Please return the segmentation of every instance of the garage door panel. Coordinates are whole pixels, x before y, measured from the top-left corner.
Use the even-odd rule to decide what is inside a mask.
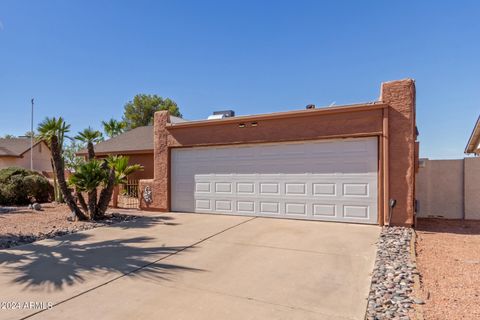
[[[324,203],[313,203],[312,206],[312,215],[319,218],[325,217],[332,218],[336,217],[337,213],[337,207],[335,204],[331,203],[330,204]]]
[[[369,223],[376,223],[377,216],[377,143],[375,138],[362,139],[319,141],[312,142],[222,147],[209,147],[172,150],[172,210],[177,211],[212,212],[230,214],[237,214],[297,218],[301,219],[324,220]],[[354,158],[345,159],[345,153]]]
[[[344,205],[343,208],[343,216],[347,218],[352,218],[357,219],[361,218],[362,219],[368,219],[370,207],[367,205],[360,205],[356,204],[358,205]]]

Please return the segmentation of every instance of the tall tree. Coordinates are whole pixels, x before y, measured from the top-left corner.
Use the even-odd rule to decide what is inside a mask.
[[[88,155],[87,160],[91,160],[95,157],[94,148],[94,143],[98,142],[103,141],[103,136],[101,132],[97,130],[95,130],[90,127],[87,128],[80,132],[74,138],[86,144],[87,146]]]
[[[39,138],[45,141],[49,144],[50,148],[55,177],[58,182],[59,188],[70,210],[81,220],[89,219],[78,207],[67,185],[64,169],[64,161],[62,155],[62,147],[65,134],[69,131],[70,125],[67,125],[60,116],[57,120],[55,117],[51,118],[47,118],[42,122],[41,122],[38,128]]]
[[[102,121],[102,125],[105,133],[109,138],[111,138],[120,134],[124,132],[126,126],[125,122],[116,120],[116,119],[111,118],[110,120],[106,121]]]
[[[121,157],[110,157],[105,160],[94,159],[95,155],[92,151],[92,157],[89,161],[80,163],[72,174],[69,179],[69,183],[76,191],[77,199],[73,195],[72,191],[66,181],[64,171],[64,161],[62,149],[59,143],[60,139],[69,130],[69,125],[66,125],[62,118],[47,118],[38,126],[39,135],[44,141],[48,141],[59,186],[62,193],[69,208],[76,216],[79,220],[100,219],[104,217],[109,202],[112,196],[115,185],[125,180],[127,175],[137,170],[143,169],[143,167],[138,165],[128,166],[128,158]],[[98,138],[98,131],[88,128],[78,135],[82,140],[93,146],[93,142]],[[88,206],[83,196],[82,192],[88,192]],[[100,194],[97,202],[97,191],[100,187]],[[76,199],[81,206],[77,205]]]
[[[83,165],[84,169],[89,173],[92,180],[90,181],[97,181],[94,179],[98,179],[98,175],[106,171],[101,168],[99,160],[98,162],[93,161],[95,157],[94,147],[94,143],[96,143],[103,140],[103,136],[101,132],[90,127],[89,127],[78,133],[79,134],[74,138],[86,144],[88,153],[87,160],[88,161],[84,167]],[[96,215],[97,191],[97,187],[88,189],[88,210],[91,216]],[[83,168],[80,165],[79,168]]]
[[[64,139],[69,137],[65,135],[70,131],[70,125],[66,124],[62,117],[59,117],[57,120],[54,116],[53,118],[46,117],[39,125],[37,130],[38,134],[37,139],[44,141],[51,146],[53,138],[58,150],[54,150],[60,154],[63,154],[63,149]],[[58,179],[55,159],[53,157],[53,150],[52,152],[51,160],[51,164],[53,173],[54,187],[54,193],[55,201],[59,202],[63,202],[63,198],[61,190],[57,183]],[[63,158],[61,158],[62,170],[62,175],[64,175],[64,165]]]
[[[174,101],[168,98],[164,99],[157,95],[137,94],[133,100],[124,105],[124,111],[123,120],[126,124],[128,130],[141,126],[152,125],[153,121],[154,113],[161,110],[168,110],[171,115],[181,117],[181,114],[177,105]]]

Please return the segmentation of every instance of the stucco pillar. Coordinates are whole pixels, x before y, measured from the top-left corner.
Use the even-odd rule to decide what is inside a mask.
[[[388,118],[389,135],[388,148],[385,152],[388,152],[388,181],[389,199],[396,199],[397,202],[393,212],[392,225],[400,225],[409,226],[413,224],[414,206],[415,164],[415,142],[416,138],[415,117],[415,84],[413,79],[406,79],[403,80],[382,83],[380,100],[389,105]],[[385,217],[385,221],[388,221],[388,212],[384,212]]]
[[[150,179],[140,180],[139,185],[140,190],[139,194],[140,198],[140,208],[146,210],[165,211],[169,211],[169,153],[167,144],[168,134],[166,127],[170,120],[168,111],[157,111],[154,116],[154,179]],[[148,188],[151,192],[152,198],[150,203],[147,203],[144,198],[145,190]]]

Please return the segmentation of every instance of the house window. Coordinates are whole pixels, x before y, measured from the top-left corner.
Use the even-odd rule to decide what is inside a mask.
[[[41,143],[37,146],[39,146],[38,149],[40,154],[42,151],[42,144]]]

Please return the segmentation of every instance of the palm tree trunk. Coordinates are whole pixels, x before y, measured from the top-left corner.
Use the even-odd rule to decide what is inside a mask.
[[[107,209],[112,196],[115,185],[115,169],[110,169],[110,170],[108,182],[106,187],[102,189],[98,202],[97,209],[97,217],[102,217],[104,216]]]
[[[53,176],[54,195],[55,202],[59,202],[59,191],[57,181],[56,173],[53,161],[53,158],[51,158],[51,164]]]
[[[93,190],[88,193],[88,212],[89,210],[90,219],[95,219],[95,218],[97,214],[97,189]]]
[[[68,206],[72,212],[76,215],[79,220],[88,220],[88,216],[83,213],[77,205],[71,192],[68,188],[65,177],[64,168],[57,137],[53,136],[50,143],[52,156],[54,163],[55,172],[58,180],[59,187]]]
[[[94,147],[92,142],[88,142],[87,145],[88,154],[87,159],[89,161],[95,158],[95,156]]]
[[[80,191],[76,191],[76,195],[78,199],[78,201],[80,204],[80,205],[85,212],[88,212],[88,207],[82,193]]]

